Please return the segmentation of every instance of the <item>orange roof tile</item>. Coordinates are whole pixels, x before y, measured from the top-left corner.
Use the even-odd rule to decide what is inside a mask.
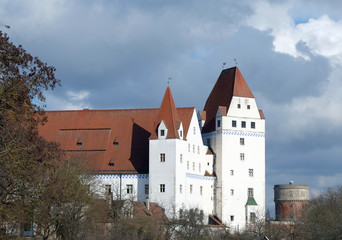
[[[259,110],[259,114],[261,119],[265,119],[265,117],[263,112],[260,108]]]
[[[201,120],[206,120],[206,112],[204,111],[198,111],[200,116]]]
[[[243,77],[241,73],[237,67],[233,67],[228,69],[223,70],[220,75],[205,104],[204,111],[206,111],[206,121],[203,128],[202,132],[205,133],[211,132],[215,130],[215,119],[217,111],[219,106],[223,106],[229,109],[230,103],[233,96],[246,97],[250,98],[254,98],[252,93]]]
[[[101,173],[119,172],[144,173],[148,173],[149,159],[149,138],[154,130],[160,114],[160,109],[123,109],[119,110],[89,110],[67,111],[47,111],[46,114],[48,121],[43,125],[39,126],[39,134],[49,141],[58,142],[64,151],[67,158],[86,162],[90,168]],[[184,133],[184,137],[186,137],[194,108],[178,108],[179,118],[183,123]]]
[[[219,106],[219,110],[222,116],[226,116],[227,114],[227,107],[223,106]]]
[[[167,87],[164,96],[160,109],[159,117],[158,118],[158,126],[163,120],[168,130],[166,138],[170,139],[171,138],[179,138],[177,130],[179,129],[181,122],[177,112],[171,91],[170,87]],[[152,136],[155,137],[157,136]]]

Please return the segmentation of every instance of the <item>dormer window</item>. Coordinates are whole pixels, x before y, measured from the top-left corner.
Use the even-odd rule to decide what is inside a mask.
[[[116,140],[114,140],[113,144],[114,146],[118,146],[119,144],[120,143]]]
[[[180,137],[182,137],[182,131],[180,131]]]
[[[80,141],[78,141],[77,144],[77,146],[82,146],[84,144]]]
[[[241,104],[237,104],[237,108],[240,109],[241,108]]]
[[[220,128],[221,126],[221,121],[219,120],[217,120],[217,128]]]
[[[250,109],[250,105],[247,105],[247,109]]]
[[[165,134],[165,130],[161,130],[160,133],[161,136],[164,136]]]

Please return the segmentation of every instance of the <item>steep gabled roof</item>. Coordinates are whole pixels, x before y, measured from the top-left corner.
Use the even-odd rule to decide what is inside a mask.
[[[158,118],[158,127],[162,120],[165,124],[168,130],[167,137],[165,137],[169,139],[172,138],[179,138],[177,130],[179,129],[181,123],[173,98],[170,88],[171,87],[167,87],[164,96],[160,109],[160,110]]]
[[[249,88],[240,71],[237,67],[233,67],[228,69],[223,70],[220,75],[205,104],[204,111],[206,111],[206,121],[203,128],[202,132],[205,133],[211,132],[215,130],[215,119],[217,111],[219,106],[223,106],[228,110],[233,96],[246,97],[250,98],[254,98],[254,96]]]

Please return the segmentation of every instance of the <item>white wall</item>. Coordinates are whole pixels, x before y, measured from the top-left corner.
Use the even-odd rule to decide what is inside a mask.
[[[258,108],[254,98],[233,97],[231,104],[228,110],[227,116],[222,116],[219,110],[215,119],[221,121],[221,127],[217,127],[214,132],[203,135],[204,140],[206,143],[206,138],[210,138],[211,145],[216,155],[217,193],[217,199],[216,203],[217,216],[226,224],[237,230],[242,230],[246,224],[246,204],[248,197],[248,188],[253,188],[254,198],[258,205],[258,212],[264,211],[265,207],[265,120],[260,118]],[[244,145],[240,145],[240,138],[244,138]],[[253,176],[249,176],[249,169],[253,169]],[[251,122],[255,122],[255,129],[251,128]],[[236,127],[231,126],[234,119],[236,122]],[[244,155],[244,160],[239,159],[242,152]],[[246,127],[242,127],[242,120],[246,123]],[[231,222],[231,216],[235,219]],[[240,108],[237,107],[240,103]],[[249,110],[246,106],[249,105]]]

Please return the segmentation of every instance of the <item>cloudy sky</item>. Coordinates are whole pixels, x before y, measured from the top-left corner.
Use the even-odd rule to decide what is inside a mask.
[[[1,25],[1,30],[6,31],[15,44],[21,44],[31,53],[57,68],[57,75],[63,86],[47,94],[47,110],[66,109],[142,108],[159,107],[168,80],[178,107],[194,106],[201,110],[222,69],[223,61],[228,68],[237,64],[255,96],[259,107],[264,110],[267,120],[267,144],[266,148],[267,206],[273,210],[273,185],[287,183],[292,180],[299,184],[310,184],[312,194],[330,187],[334,187],[342,182],[342,23],[341,17],[342,1],[326,0],[260,1],[234,0],[160,1],[156,0],[132,1],[98,0],[0,0],[0,23],[12,26],[8,31]]]

